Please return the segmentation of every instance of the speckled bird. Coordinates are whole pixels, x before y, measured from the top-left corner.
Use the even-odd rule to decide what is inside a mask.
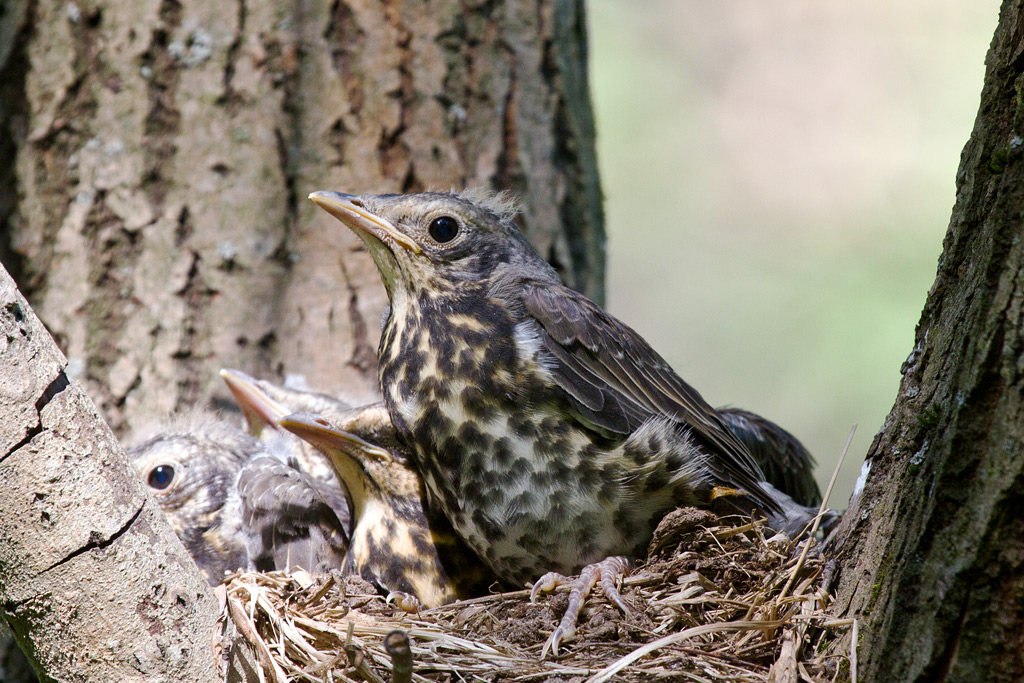
[[[379,589],[382,594],[405,593],[417,598],[420,604],[428,608],[487,594],[490,587],[500,588],[504,585],[457,536],[443,513],[429,507],[422,479],[395,433],[383,403],[357,410],[348,418],[338,420],[338,426],[321,416],[304,414],[287,416],[280,421],[282,426],[314,445],[329,457],[344,484],[352,505],[353,526],[349,551],[343,569],[347,573],[357,573]]]
[[[344,573],[358,574],[377,587],[382,594],[405,593],[418,599],[419,604],[428,608],[487,593],[492,585],[500,587],[503,583],[461,542],[442,513],[428,508],[423,481],[397,436],[383,403],[350,409],[326,395],[285,388],[231,369],[221,372],[251,426],[262,421],[265,429],[280,427],[314,447],[317,458],[329,464],[346,491],[351,517],[350,547],[342,567]],[[324,414],[290,413],[294,411],[319,410]]]
[[[362,238],[381,275],[391,304],[379,345],[379,377],[386,405],[401,439],[410,446],[430,492],[459,534],[500,577],[519,585],[552,570],[562,575],[585,570],[577,584],[584,595],[597,580],[623,610],[628,608],[614,589],[614,578],[644,550],[660,517],[678,505],[728,504],[740,513],[762,512],[773,529],[796,535],[816,514],[768,484],[748,450],[713,409],[637,333],[584,296],[563,285],[554,270],[532,248],[513,221],[513,212],[502,198],[450,193],[357,196],[317,191],[309,197]],[[548,644],[553,647],[573,629],[580,600],[575,601]],[[552,576],[544,576],[534,587],[551,587]]]
[[[242,569],[265,571],[299,566],[311,571],[323,571],[340,565],[347,549],[348,508],[339,486],[325,486],[276,457],[265,444],[244,431],[209,416],[187,416],[164,426],[162,431],[128,451],[180,539],[212,585],[222,581],[226,572]]]

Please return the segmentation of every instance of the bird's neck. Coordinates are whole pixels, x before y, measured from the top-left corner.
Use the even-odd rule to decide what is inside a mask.
[[[338,478],[346,491],[352,518],[356,520],[360,519],[364,514],[369,500],[374,497],[374,491],[370,490],[371,486],[367,476],[360,463],[352,455],[339,451],[328,451],[327,455]]]
[[[397,430],[408,442],[413,424],[421,419],[423,411],[433,403],[449,399],[466,385],[476,383],[477,375],[485,368],[490,376],[511,370],[516,360],[515,321],[508,308],[488,296],[483,285],[468,285],[464,291],[450,291],[440,295],[423,295],[401,307],[393,305],[382,334],[379,351],[379,374],[389,412]]]

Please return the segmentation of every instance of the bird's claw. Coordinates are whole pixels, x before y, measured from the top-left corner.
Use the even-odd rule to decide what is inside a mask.
[[[542,650],[541,659],[545,658],[550,650],[553,656],[557,656],[560,643],[571,638],[575,634],[577,620],[581,609],[594,586],[600,581],[602,593],[627,616],[632,616],[633,612],[616,587],[616,581],[625,574],[629,566],[628,560],[620,556],[614,556],[597,563],[586,566],[575,580],[571,580],[555,572],[551,572],[543,576],[536,582],[531,590],[531,602],[541,593],[553,590],[560,585],[570,584],[569,604],[558,626],[547,640]]]
[[[394,458],[390,452],[383,448],[367,443],[363,448],[363,452],[368,456],[376,459],[386,464],[391,464],[394,460]]]
[[[552,591],[560,585],[564,585],[570,582],[568,578],[556,572],[548,572],[535,582],[531,590],[530,601],[535,602],[539,595],[543,592],[548,592]]]
[[[545,659],[550,651],[552,657],[557,657],[558,653],[558,647],[563,640],[570,640],[574,637],[576,629],[574,623],[567,627],[565,623],[566,620],[564,616],[561,624],[554,630],[545,643],[540,658]]]
[[[386,602],[390,603],[392,602],[403,611],[410,614],[417,613],[420,611],[421,605],[419,601],[415,596],[403,591],[391,591],[386,597]]]

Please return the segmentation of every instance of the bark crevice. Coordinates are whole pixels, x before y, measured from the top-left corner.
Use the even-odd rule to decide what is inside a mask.
[[[40,434],[45,431],[42,419],[42,412],[48,403],[69,386],[69,381],[64,370],[61,370],[57,376],[43,391],[35,403],[37,419],[34,425],[28,426],[24,437],[10,446],[0,458],[0,462],[14,454],[27,445]],[[13,306],[17,308],[17,304],[8,305],[8,311]]]
[[[90,534],[89,542],[75,550],[43,569],[43,573],[48,572],[65,564],[84,554],[94,550],[101,550],[110,546],[125,534],[137,520],[145,507],[144,501],[126,521],[123,525],[105,537],[94,530]]]

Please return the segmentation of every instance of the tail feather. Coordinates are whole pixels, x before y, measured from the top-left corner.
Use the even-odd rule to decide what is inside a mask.
[[[773,499],[781,510],[781,514],[774,514],[769,516],[767,523],[774,531],[783,533],[791,539],[796,539],[806,536],[812,530],[814,519],[818,516],[819,508],[802,505],[796,502],[788,495],[765,482],[762,487]],[[817,532],[822,535],[827,536],[830,530],[839,522],[840,514],[837,510],[825,509],[819,522]]]
[[[776,533],[782,533],[792,539],[804,538],[810,531],[819,511],[819,507],[805,506],[795,501],[788,495],[767,482],[758,482],[758,490],[752,494],[745,491],[718,487],[712,490],[708,506],[719,515],[733,514],[750,515],[766,518],[766,526]],[[815,536],[826,536],[840,519],[840,512],[826,508],[822,513]]]

